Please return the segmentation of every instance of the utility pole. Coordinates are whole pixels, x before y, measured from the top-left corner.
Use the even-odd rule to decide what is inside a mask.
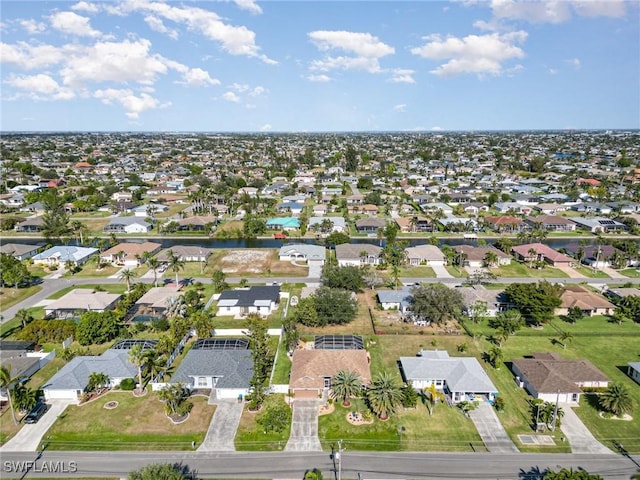
[[[338,460],[338,480],[341,480],[341,474],[342,452],[344,451],[342,447],[342,440],[338,440],[338,451],[336,455]]]

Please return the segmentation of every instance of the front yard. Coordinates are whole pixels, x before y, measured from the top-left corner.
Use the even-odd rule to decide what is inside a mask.
[[[150,392],[139,398],[133,396],[132,392],[111,392],[83,406],[68,406],[44,437],[48,439],[48,449],[59,450],[192,450],[192,441],[198,445],[203,441],[215,410],[215,406],[207,404],[207,397],[199,396],[188,398],[194,404],[189,417],[184,423],[175,425],[164,413],[164,404],[158,400],[156,393]],[[117,401],[118,405],[114,410],[105,409],[104,404],[110,401]]]
[[[556,268],[549,266],[540,269],[534,268],[530,268],[524,264],[513,261],[508,265],[506,265],[495,268],[491,268],[490,272],[498,277],[519,278],[531,277],[536,278],[565,278],[569,277],[566,273]]]

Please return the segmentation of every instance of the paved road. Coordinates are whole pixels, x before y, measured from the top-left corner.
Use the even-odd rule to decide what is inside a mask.
[[[445,479],[540,480],[540,473],[549,468],[558,469],[564,467],[583,468],[591,473],[601,474],[606,480],[627,480],[638,469],[631,460],[618,455],[522,454],[480,454],[389,452],[350,452],[346,443],[346,450],[342,454],[342,478],[349,479],[360,478],[368,480],[377,479]],[[190,452],[117,452],[117,457],[111,452],[65,452],[45,451],[35,464],[40,473],[25,478],[80,478],[106,476],[124,478],[129,472],[150,463],[180,463],[197,472],[199,478],[266,478],[302,478],[305,471],[310,468],[319,468],[327,479],[334,479],[334,465],[328,452],[311,453],[307,452],[234,452],[217,454]],[[32,452],[19,454],[3,454],[1,465],[1,478],[23,478],[25,466],[23,462],[21,471],[16,472],[17,462],[34,461],[37,455]],[[48,467],[50,471],[53,465],[68,472],[54,474],[42,471]]]
[[[602,444],[598,442],[569,405],[562,405],[564,413],[560,428],[566,437],[571,447],[572,453],[585,454],[613,454],[613,452]]]
[[[235,451],[235,447],[234,440],[243,410],[244,404],[239,403],[235,400],[215,400],[216,410],[212,419],[204,441],[198,448],[198,452]]]
[[[519,451],[506,432],[498,418],[494,408],[488,402],[480,402],[477,408],[468,413],[489,452],[496,453],[514,453]]]
[[[293,401],[293,413],[290,437],[284,451],[323,451],[318,436],[318,416],[320,400],[314,399],[298,399]]]

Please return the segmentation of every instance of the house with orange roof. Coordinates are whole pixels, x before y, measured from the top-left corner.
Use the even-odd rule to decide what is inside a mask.
[[[543,261],[555,267],[562,266],[572,267],[574,263],[574,259],[563,254],[542,243],[531,243],[512,247],[512,252],[515,258],[524,262],[539,261]]]

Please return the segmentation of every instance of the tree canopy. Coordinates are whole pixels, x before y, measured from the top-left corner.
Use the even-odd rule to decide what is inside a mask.
[[[100,344],[114,339],[117,335],[119,331],[118,317],[114,311],[106,311],[104,312],[86,312],[81,315],[76,328],[76,338],[81,345]]]
[[[22,262],[11,255],[4,253],[0,253],[0,286],[17,287],[30,283],[31,279],[31,275],[26,267]]]
[[[450,320],[459,318],[461,314],[463,306],[463,300],[462,295],[458,290],[450,288],[443,284],[438,283],[432,284],[423,284],[412,289],[411,310],[416,314],[439,325]]]
[[[337,288],[357,292],[361,290],[364,286],[364,271],[359,266],[342,266],[342,267],[326,264],[322,272],[322,284],[331,288]]]
[[[507,286],[505,293],[513,305],[525,316],[527,320],[537,325],[543,324],[553,318],[554,310],[561,305],[560,296],[563,290],[561,286],[552,284],[546,281],[541,281],[537,283],[513,283]]]

